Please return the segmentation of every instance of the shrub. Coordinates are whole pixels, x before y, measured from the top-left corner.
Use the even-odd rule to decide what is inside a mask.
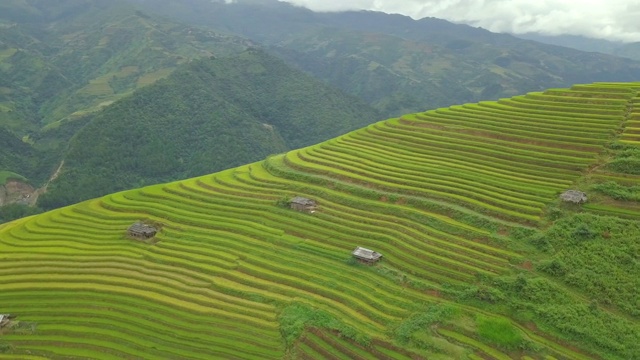
[[[292,346],[295,341],[301,336],[306,327],[310,327],[323,328],[337,331],[344,337],[353,340],[361,345],[366,346],[370,343],[370,339],[367,335],[360,333],[356,330],[346,325],[332,315],[322,310],[315,309],[308,305],[300,303],[292,303],[284,308],[279,315],[280,331],[284,339],[287,346]]]
[[[538,235],[530,237],[529,242],[534,246],[541,251],[546,252],[553,252],[554,248],[551,243],[548,239],[544,234],[538,234]]]
[[[505,299],[503,292],[498,289],[481,284],[477,286],[470,286],[466,288],[457,294],[457,297],[461,300],[478,300],[487,302],[492,303],[496,303]]]
[[[624,186],[612,181],[594,185],[590,188],[595,190],[614,199],[618,200],[631,201],[640,201],[640,186],[629,186],[631,187]]]
[[[616,148],[613,150],[623,150],[616,154],[615,159],[606,165],[607,170],[623,173],[629,174],[640,175],[640,151],[637,147],[633,147],[625,146],[626,147]]]
[[[286,195],[276,201],[276,206],[284,208],[289,208],[291,199],[289,196]]]
[[[567,268],[566,264],[562,261],[558,259],[553,259],[551,260],[546,260],[540,263],[537,268],[542,271],[550,275],[558,277],[564,276],[567,272]]]
[[[515,227],[511,229],[510,233],[510,237],[515,240],[523,240],[528,238],[534,235],[535,234],[535,230],[529,228],[521,227]]]
[[[495,318],[478,315],[476,321],[478,335],[482,338],[500,347],[510,350],[520,348],[523,344],[523,339],[519,330],[513,326],[509,320],[502,318]]]
[[[448,305],[435,305],[429,307],[423,311],[412,315],[397,326],[393,331],[393,335],[399,343],[404,345],[412,342],[415,333],[426,330],[430,326],[453,318],[457,314],[458,309]]]
[[[553,221],[557,220],[563,216],[563,211],[560,209],[556,207],[552,207],[548,209],[548,218],[552,221]]]
[[[584,224],[580,224],[573,232],[572,234],[573,239],[578,240],[586,240],[594,238],[596,235],[588,226]]]

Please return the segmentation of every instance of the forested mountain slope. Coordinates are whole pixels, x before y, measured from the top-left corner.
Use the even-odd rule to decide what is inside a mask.
[[[270,157],[265,160],[205,176],[116,193],[0,226],[0,313],[12,314],[0,337],[0,358],[17,359],[81,357],[89,359],[214,359],[379,359],[534,360],[639,359],[640,349],[640,243],[639,150],[640,83],[603,83],[537,92],[498,101],[453,106],[382,121],[322,143]],[[367,266],[350,255],[358,246],[382,253],[382,260]],[[126,230],[138,220],[157,231],[151,238],[131,237]],[[312,212],[291,210],[288,202],[298,195],[318,202]],[[586,203],[561,202],[559,195],[569,189],[585,192]]]
[[[31,1],[13,0],[1,3],[0,20],[0,136],[7,141],[0,142],[0,172],[12,172],[30,186],[43,190],[67,155],[71,156],[62,169],[60,178],[49,189],[55,191],[46,199],[46,207],[73,202],[125,188],[201,174],[260,159],[269,154],[323,140],[381,118],[359,100],[338,93],[303,73],[265,56],[251,60],[232,57],[256,44],[246,39],[171,21],[141,11],[127,2],[97,0]],[[144,96],[146,106],[138,106],[141,100],[127,100],[135,109],[128,110],[121,104],[113,110],[109,106],[140,89],[168,76],[180,66],[185,66],[181,83],[177,78]],[[234,60],[220,60],[216,66],[224,67],[218,79],[203,79],[191,60],[228,57]],[[138,142],[133,140],[123,130],[130,126],[149,135]],[[148,121],[153,118],[169,124],[160,129]],[[131,157],[140,155],[140,161],[132,165]],[[194,81],[200,94],[190,87],[189,81]],[[354,109],[365,116],[355,120]],[[87,130],[71,140],[86,124]],[[123,154],[124,149],[143,152]],[[131,141],[132,145],[121,146],[121,141]],[[73,184],[65,182],[73,177]]]
[[[34,186],[40,186],[50,177],[62,159],[62,152],[71,136],[94,114],[104,107],[142,87],[170,74],[176,67],[192,58],[216,55],[221,56],[236,53],[251,45],[247,40],[181,25],[146,15],[124,1],[80,0],[48,1],[38,0],[29,1],[12,0],[2,2],[0,14],[0,131],[3,137],[13,140],[0,142],[0,154],[13,154],[15,159],[9,161],[4,155],[0,155],[0,171],[10,171],[22,175]],[[16,146],[16,140],[24,143]]]
[[[252,49],[233,57],[204,59],[188,63],[164,80],[140,90],[132,95],[104,109],[74,136],[65,157],[65,166],[61,174],[51,185],[47,194],[41,198],[40,205],[46,208],[56,207],[112,192],[142,185],[196,176],[255,161],[267,156],[336,136],[370,123],[382,117],[364,102],[327,86],[310,76],[288,66],[282,61],[260,50]]]
[[[2,7],[15,10],[0,12],[0,125],[10,128],[20,136],[37,132],[46,126],[56,126],[61,122],[73,120],[103,107],[138,88],[151,83],[169,74],[177,65],[198,57],[234,53],[247,47],[245,40],[201,30],[151,17],[122,1],[80,0],[50,1],[12,1]]]
[[[4,144],[0,148],[0,162],[3,166],[2,171],[8,171],[11,169],[21,169],[21,172],[27,176],[35,176],[36,172],[37,157],[30,145],[25,143],[8,130],[0,128],[0,143]]]
[[[318,13],[275,0],[240,0],[227,4],[223,1],[191,0],[176,2],[165,0],[129,0],[149,7],[149,11],[157,11],[185,22],[199,24],[239,34],[272,47],[273,51],[302,69],[350,93],[365,99],[389,116],[466,102],[493,99],[556,86],[567,86],[579,82],[608,81],[627,81],[640,78],[640,62],[602,54],[591,53],[524,40],[509,35],[492,33],[486,30],[432,18],[414,20],[405,16],[371,12]]]

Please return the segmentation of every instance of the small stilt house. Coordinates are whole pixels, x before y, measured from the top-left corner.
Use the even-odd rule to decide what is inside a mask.
[[[128,228],[127,233],[130,237],[141,240],[144,240],[152,238],[156,235],[157,229],[151,225],[145,224],[141,222],[136,222]]]
[[[363,262],[368,264],[372,264],[378,261],[382,258],[382,254],[379,253],[372,250],[360,247],[356,247],[352,254],[355,258]]]
[[[587,201],[587,195],[583,192],[576,190],[568,190],[566,191],[560,195],[560,197],[563,201],[572,203],[579,204],[583,203]]]
[[[317,208],[317,204],[316,201],[306,198],[298,196],[297,196],[290,200],[290,207],[295,210],[303,212],[313,212]]]
[[[10,323],[10,319],[14,318],[15,317],[9,314],[0,314],[0,328],[2,328],[6,326]]]

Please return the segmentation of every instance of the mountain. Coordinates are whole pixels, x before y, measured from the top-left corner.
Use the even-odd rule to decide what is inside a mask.
[[[4,358],[168,358],[309,359],[334,358],[409,359],[638,359],[640,339],[639,294],[640,177],[634,164],[639,164],[640,83],[601,83],[537,92],[502,100],[442,108],[386,120],[324,142],[209,175],[121,192],[1,225],[0,310],[7,315],[0,344]],[[359,246],[383,255],[377,263],[358,262],[351,254]],[[317,202],[309,212],[288,207],[294,196]],[[577,203],[560,200],[567,189],[578,191]],[[181,71],[140,92],[145,94],[181,75]],[[199,68],[215,67],[215,62],[196,63]]]
[[[91,116],[106,106],[138,89],[168,75],[178,66],[194,58],[235,54],[251,45],[247,40],[180,25],[146,15],[125,2],[96,0],[32,1],[13,0],[2,2],[0,14],[0,133],[22,141],[20,145],[13,140],[0,143],[0,153],[25,154],[24,160],[10,160],[0,154],[0,171],[9,171],[20,174],[35,186],[40,186],[50,177],[61,161],[63,151],[70,137],[87,122]]]
[[[640,78],[640,62],[601,54],[590,53],[520,39],[510,35],[492,33],[484,29],[450,23],[444,20],[432,18],[414,20],[406,16],[367,11],[328,13],[317,13],[276,0],[250,1],[239,0],[228,4],[222,1],[190,0],[180,2],[131,0],[147,9],[181,21],[244,36],[254,41],[268,45],[272,51],[298,67],[349,93],[365,99],[388,116],[396,116],[406,113],[459,103],[499,98],[542,89],[596,81],[627,81]]]
[[[515,36],[548,44],[556,45],[591,52],[598,52],[623,57],[640,61],[640,42],[624,43],[624,42],[604,40],[572,35],[559,35],[555,36],[549,35],[544,35],[536,33],[528,33],[526,34],[519,34]]]
[[[0,172],[10,172],[32,190],[29,204],[43,192],[52,191],[42,199],[46,208],[78,201],[121,189],[206,173],[260,159],[269,154],[317,142],[356,128],[381,117],[359,100],[345,95],[265,55],[236,55],[259,46],[246,39],[190,25],[184,25],[146,13],[124,1],[84,0],[42,1],[16,1],[3,2],[0,14],[0,136],[8,140],[0,142]],[[168,76],[181,67],[181,75],[158,88],[134,95],[138,91]],[[27,195],[23,191],[0,198],[0,207]],[[215,65],[206,65],[208,61],[190,63],[201,58],[218,60]],[[132,137],[135,132],[144,139],[138,141]],[[357,120],[353,113],[366,115]]]
[[[635,42],[633,43],[628,43],[616,49],[615,48],[614,55],[615,55],[632,59],[640,61],[640,42]]]
[[[615,41],[611,41],[603,39],[598,39],[575,35],[546,35],[538,33],[526,33],[522,34],[514,34],[514,36],[524,39],[531,40],[543,43],[548,44],[566,47],[588,52],[598,52],[606,54],[613,54],[616,49],[622,47],[626,43]]]
[[[320,140],[334,137],[367,124],[382,117],[363,101],[346,95],[297,70],[292,69],[282,61],[258,49],[252,49],[232,57],[204,59],[190,62],[177,70],[165,79],[138,91],[106,108],[75,134],[64,157],[65,165],[60,175],[48,188],[48,192],[38,203],[45,208],[57,207],[128,188],[200,175],[259,160],[269,155],[312,144]]]
[[[3,109],[0,113],[0,122],[20,135],[36,133],[44,127],[58,126],[60,122],[75,120],[100,109],[136,89],[166,76],[180,64],[197,57],[235,53],[246,48],[246,40],[212,33],[153,18],[120,1],[70,0],[59,2],[37,0],[26,2],[14,2],[3,6],[23,10],[17,4],[23,5],[25,12],[3,12],[0,18],[4,23],[0,29],[0,103]]]

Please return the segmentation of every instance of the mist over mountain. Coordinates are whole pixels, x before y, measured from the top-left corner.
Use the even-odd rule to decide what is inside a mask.
[[[514,35],[520,38],[532,40],[553,45],[561,46],[589,52],[596,52],[618,56],[640,61],[640,42],[627,42],[611,41],[607,40],[590,38],[582,36],[564,35],[551,36],[534,33]]]
[[[406,0],[402,1],[382,0],[341,1],[335,0],[282,0],[285,2],[323,12],[334,12],[360,10],[378,11],[390,14],[402,14],[418,19],[429,17],[441,18],[452,22],[486,28],[493,32],[522,34],[537,33],[554,36],[571,35],[612,41],[629,42],[640,41],[640,26],[636,19],[640,16],[640,4],[626,0],[590,0],[587,5],[569,0],[547,0],[539,2],[533,2],[525,0],[512,0],[508,1],[498,0],[461,0],[451,1],[429,0]]]

